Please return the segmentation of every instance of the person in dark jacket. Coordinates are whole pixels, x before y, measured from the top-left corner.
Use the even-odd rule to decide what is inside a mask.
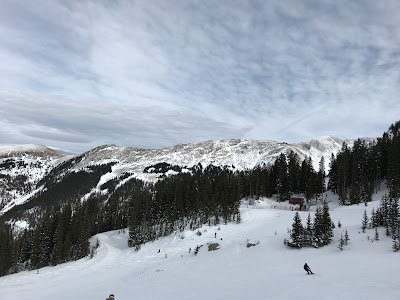
[[[304,264],[304,269],[307,273],[308,274],[313,274],[313,273],[307,263]]]

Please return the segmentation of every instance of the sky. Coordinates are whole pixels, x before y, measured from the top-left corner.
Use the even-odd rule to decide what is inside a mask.
[[[379,136],[400,117],[400,32],[400,1],[280,1],[207,1],[132,1],[47,1],[1,0],[0,6],[0,144],[39,144],[79,153],[103,144],[149,148],[158,148],[206,140],[237,138],[279,141],[293,143],[328,135],[344,138],[373,137]]]
[[[367,205],[339,206],[336,195],[328,193],[331,219],[336,224],[341,223],[342,227],[333,229],[334,235],[332,244],[318,249],[313,248],[293,249],[284,245],[283,240],[289,238],[288,228],[292,226],[294,213],[289,208],[289,204],[273,202],[271,198],[255,202],[255,206],[241,205],[241,224],[230,223],[203,227],[201,236],[188,229],[143,245],[137,253],[127,245],[128,232],[113,231],[99,234],[91,240],[99,239],[101,245],[92,259],[88,258],[55,266],[0,277],[1,299],[32,300],[104,299],[113,293],[116,300],[134,299],[155,300],[161,299],[182,300],[202,300],[206,299],[225,300],[253,299],[258,300],[270,299],[293,300],[352,300],[356,299],[371,300],[391,300],[400,298],[398,271],[400,267],[399,253],[392,252],[392,239],[386,236],[384,227],[379,227],[379,241],[374,240],[374,229],[361,230],[361,222],[364,211],[371,217],[371,211],[378,207],[380,198],[387,190],[378,195]],[[350,239],[343,251],[337,249],[339,237],[347,231]],[[316,206],[311,206],[310,211],[301,211],[300,216],[305,226],[309,212],[314,218]],[[207,243],[220,243],[217,251],[208,251]],[[306,275],[303,266],[306,261],[315,275]],[[195,257],[194,252],[196,245],[203,245]],[[247,241],[258,245],[247,248]]]

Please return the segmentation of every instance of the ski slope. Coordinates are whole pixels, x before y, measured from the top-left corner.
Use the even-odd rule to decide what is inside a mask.
[[[365,208],[369,214],[373,207],[378,207],[382,192],[367,206],[338,206],[336,197],[328,194],[332,219],[336,225],[340,219],[343,228],[334,228],[334,243],[321,249],[305,248],[299,250],[285,247],[282,240],[288,237],[287,228],[291,228],[294,212],[282,205],[280,209],[269,199],[263,199],[251,207],[244,202],[241,209],[243,223],[203,227],[201,237],[190,231],[163,238],[155,242],[144,245],[138,253],[127,247],[127,233],[113,231],[97,235],[101,244],[94,258],[87,258],[53,267],[48,267],[35,271],[27,271],[0,278],[0,299],[31,300],[104,299],[111,293],[115,294],[116,300],[137,299],[288,299],[381,299],[400,299],[400,281],[397,276],[400,265],[399,253],[392,252],[391,239],[385,236],[384,229],[380,227],[380,240],[372,242],[374,231],[361,232],[361,219]],[[350,237],[349,245],[342,252],[337,248],[338,240],[346,228]],[[207,242],[218,242],[222,248],[211,252],[207,251]],[[306,261],[316,275],[307,275],[302,267]],[[246,248],[247,240],[260,243],[255,247]],[[203,244],[197,256],[193,254],[195,246]],[[308,212],[301,212],[301,219],[305,222]],[[311,207],[310,211],[313,217],[315,207]]]

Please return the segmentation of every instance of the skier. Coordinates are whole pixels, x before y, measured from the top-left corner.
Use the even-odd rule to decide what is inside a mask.
[[[107,300],[115,300],[115,298],[114,294],[110,294],[108,298],[105,299]]]
[[[308,274],[313,274],[313,273],[307,263],[304,264],[304,269],[307,273]]]

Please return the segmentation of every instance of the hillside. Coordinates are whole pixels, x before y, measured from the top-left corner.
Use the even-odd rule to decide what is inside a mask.
[[[48,172],[64,160],[69,158],[59,152],[41,145],[0,145],[0,213],[7,210],[16,204],[24,202],[35,188],[39,181],[45,177]]]
[[[36,271],[25,271],[17,274],[0,277],[1,298],[23,300],[38,299],[47,300],[60,299],[105,299],[111,292],[119,299],[251,299],[396,299],[400,297],[399,285],[396,279],[400,264],[397,253],[391,251],[391,239],[385,236],[384,228],[380,228],[380,240],[372,242],[373,230],[369,230],[365,233],[361,233],[361,219],[365,208],[370,215],[372,208],[377,206],[383,192],[380,192],[369,205],[338,206],[337,197],[329,193],[328,198],[332,219],[337,224],[339,220],[344,227],[334,229],[334,243],[321,249],[305,248],[300,250],[288,248],[283,245],[283,239],[288,237],[287,229],[292,225],[294,212],[282,209],[274,209],[272,200],[264,198],[253,206],[249,206],[244,201],[241,207],[242,223],[216,226],[203,226],[201,236],[190,230],[178,235],[172,235],[144,245],[138,253],[126,245],[127,233],[115,231],[96,235],[101,244],[94,258],[87,258],[53,267],[46,267]],[[337,240],[344,230],[348,230],[350,237],[349,245],[341,252],[337,247]],[[207,242],[220,242],[221,249],[211,252],[207,252]],[[316,275],[306,275],[303,266],[306,261]],[[246,248],[246,240],[261,242],[255,247]],[[197,256],[192,253],[195,246],[203,244]],[[303,224],[309,212],[300,212]],[[312,206],[311,213],[316,209]],[[168,253],[168,259],[163,256]]]

